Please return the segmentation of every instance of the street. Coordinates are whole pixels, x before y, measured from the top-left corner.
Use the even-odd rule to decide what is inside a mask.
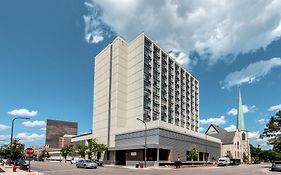
[[[31,166],[32,170],[40,172],[46,175],[78,175],[76,174],[83,175],[97,174],[100,175],[133,175],[131,174],[138,175],[182,175],[186,174],[191,175],[266,175],[277,175],[281,172],[273,172],[269,171],[270,164],[246,165],[235,166],[223,167],[182,167],[181,169],[177,169],[164,167],[156,168],[138,169],[131,167],[132,168],[113,166],[98,167],[98,169],[86,169],[76,168],[76,166],[69,163],[57,162],[36,162],[32,161]]]

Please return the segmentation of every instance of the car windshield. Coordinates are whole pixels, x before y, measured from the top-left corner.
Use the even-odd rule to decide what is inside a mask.
[[[219,162],[225,162],[227,160],[219,160]]]
[[[276,164],[281,164],[281,161],[275,161],[277,162],[273,162]]]

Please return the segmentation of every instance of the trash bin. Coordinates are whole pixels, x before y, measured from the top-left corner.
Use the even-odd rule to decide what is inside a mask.
[[[138,163],[135,165],[137,169],[138,167],[139,169],[139,163]]]
[[[139,165],[140,168],[143,168],[143,163],[140,162]]]

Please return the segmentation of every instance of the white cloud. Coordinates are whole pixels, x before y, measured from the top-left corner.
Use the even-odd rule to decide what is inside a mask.
[[[268,111],[272,111],[281,110],[281,104],[277,105],[275,105],[270,107],[268,110]]]
[[[202,0],[180,1],[176,0],[154,1],[147,3],[146,1],[136,0],[131,1],[127,0],[105,0],[101,1],[95,0],[90,0],[85,4],[88,9],[88,14],[83,16],[86,24],[85,28],[86,34],[91,33],[105,37],[106,35],[105,25],[111,31],[113,31],[129,40],[133,38],[139,33],[144,31],[161,45],[164,49],[171,50],[179,50],[188,54],[194,50],[198,52],[201,58],[205,60],[210,64],[214,64],[219,60],[226,60],[231,61],[240,53],[246,53],[254,51],[262,47],[264,48],[281,35],[281,4],[279,0],[265,1],[248,0],[246,3],[242,1],[214,0]]]
[[[10,137],[10,135],[0,135],[0,141],[4,141],[9,139]]]
[[[246,106],[248,105],[244,105],[242,106],[243,110],[243,113],[247,113],[253,111],[254,111],[255,107],[255,105],[253,105],[250,107]],[[229,115],[237,115],[237,109],[235,108],[230,109],[227,113]]]
[[[26,142],[30,142],[41,139],[45,138],[45,135],[43,134],[40,135],[36,133],[34,133],[30,135],[27,133],[20,133],[16,135],[15,138],[17,138],[21,140],[22,141]]]
[[[0,131],[3,130],[9,129],[11,127],[6,125],[0,124],[0,125]]]
[[[169,55],[174,58],[175,58],[178,63],[184,66],[189,70],[190,70],[192,66],[193,66],[197,63],[196,60],[192,60],[186,53],[178,51],[173,50],[169,52]]]
[[[38,111],[30,111],[27,109],[16,109],[11,111],[10,111],[7,113],[14,116],[27,117],[32,117],[37,115],[38,113]]]
[[[248,138],[251,139],[259,139],[260,137],[260,132],[258,131],[254,131],[252,132],[248,132]]]
[[[226,123],[225,118],[224,116],[219,117],[221,118],[216,118],[202,119],[201,118],[200,123],[204,125],[207,124],[213,124],[218,125]]]
[[[248,132],[248,136],[250,144],[252,144],[256,147],[260,146],[263,149],[269,149],[273,146],[269,146],[268,144],[268,140],[271,138],[260,138],[260,131],[251,131],[253,132]]]
[[[40,130],[45,131],[46,131],[46,127],[42,128],[40,128]]]
[[[268,121],[264,118],[262,118],[258,120],[258,123],[262,125],[266,123]]]
[[[199,127],[199,132],[201,133],[205,132],[206,129],[203,127]]]
[[[107,25],[103,23],[100,17],[101,17],[102,12],[100,8],[97,4],[85,2],[85,5],[89,12],[91,12],[91,13],[87,15],[83,15],[83,17],[85,25],[85,41],[89,43],[95,43],[95,44],[100,42],[103,41],[105,36],[109,37],[111,34],[109,33],[113,33]]]
[[[233,125],[231,125],[228,127],[224,128],[225,130],[230,131],[235,131],[237,127],[236,126],[232,124]]]
[[[30,127],[41,126],[46,126],[46,122],[44,121],[40,121],[37,120],[33,121],[25,121],[21,123],[26,127]]]
[[[222,82],[223,84],[222,89],[226,88],[228,89],[233,86],[240,85],[244,83],[246,83],[250,84],[254,82],[260,81],[260,79],[268,74],[273,68],[281,66],[281,58],[272,58],[268,60],[264,60],[253,63],[244,68],[239,71],[232,72],[226,76],[224,81]]]

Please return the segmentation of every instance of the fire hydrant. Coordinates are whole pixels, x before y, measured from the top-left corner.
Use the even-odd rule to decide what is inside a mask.
[[[13,172],[17,172],[16,171],[17,168],[15,164],[13,166]]]

